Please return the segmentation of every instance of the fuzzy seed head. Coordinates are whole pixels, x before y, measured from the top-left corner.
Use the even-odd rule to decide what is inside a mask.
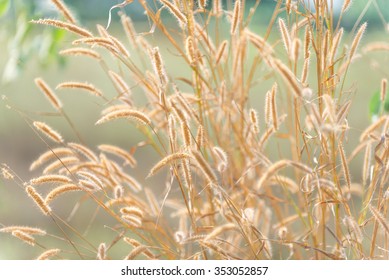
[[[359,29],[353,41],[350,49],[349,60],[350,61],[352,60],[358,47],[364,33],[367,27],[367,22],[365,22]]]
[[[89,31],[78,26],[74,24],[69,23],[57,20],[49,19],[38,19],[40,20],[35,20],[31,21],[32,23],[39,24],[48,25],[59,28],[67,30],[76,34],[83,37],[91,37],[94,35],[93,34],[89,32]]]
[[[233,35],[236,34],[236,30],[237,31],[241,16],[241,2],[242,1],[239,0],[235,1],[235,4],[233,12],[232,20],[231,24],[231,28],[230,32],[232,36]]]
[[[224,40],[220,45],[216,55],[216,64],[219,64],[223,59],[224,58],[226,53],[226,49],[228,48],[228,41],[226,40]]]
[[[249,113],[250,115],[250,120],[253,131],[253,132],[256,136],[259,132],[259,124],[257,111],[255,109],[251,108]]]
[[[12,180],[14,177],[14,175],[13,175],[8,167],[2,167],[1,169],[1,173],[3,178],[8,180]]]
[[[133,120],[142,125],[150,125],[151,121],[149,117],[145,114],[139,111],[134,110],[130,109],[120,109],[122,110],[117,110],[109,113],[104,116],[97,121],[96,125],[102,124],[106,122],[121,118]]]
[[[63,139],[61,135],[46,124],[42,122],[35,121],[34,123],[33,121],[33,125],[46,136],[50,139],[57,143],[63,143]]]
[[[38,256],[36,260],[48,260],[48,259],[57,255],[62,251],[59,249],[50,249],[44,252],[39,256]]]
[[[62,108],[62,104],[61,103],[50,87],[40,78],[36,78],[35,80],[35,84],[37,85],[47,98],[55,109],[59,110]]]
[[[176,5],[172,3],[167,0],[159,0],[169,11],[178,21],[181,28],[184,29],[187,24],[187,18],[180,10]]]
[[[106,245],[105,243],[101,243],[98,248],[98,250],[97,259],[101,260],[105,260],[106,258],[106,249],[107,251]]]
[[[160,48],[156,47],[151,50],[151,52],[152,58],[151,58],[153,65],[154,70],[156,74],[159,79],[162,86],[165,86],[168,82],[168,77],[167,77],[163,61],[159,51],[159,49]]]
[[[31,185],[27,186],[25,190],[26,190],[27,194],[31,197],[40,209],[44,215],[48,215],[51,213],[51,209],[48,205],[43,199],[36,191]]]
[[[284,46],[288,54],[290,53],[291,47],[291,40],[288,29],[287,28],[285,22],[282,18],[279,18],[278,23],[281,34],[282,39],[284,44]]]
[[[185,43],[186,51],[187,56],[189,61],[191,65],[194,65],[196,62],[196,54],[193,37],[192,36],[188,36]]]
[[[178,160],[189,159],[192,157],[190,154],[186,153],[175,153],[167,156],[157,163],[150,171],[148,177],[150,177],[156,174],[159,170],[165,166],[174,162]]]
[[[76,24],[76,21],[74,17],[68,8],[64,3],[62,0],[51,0],[52,3],[56,6],[58,10],[64,17],[64,18],[72,24]]]
[[[352,0],[344,0],[344,2],[342,6],[341,13],[345,13],[350,7],[352,3]]]
[[[29,234],[26,233],[18,230],[16,230],[12,232],[12,234],[15,238],[16,237],[26,243],[31,246],[35,246],[35,242],[36,244],[34,237]]]
[[[304,45],[304,56],[306,60],[309,56],[309,48],[311,40],[312,34],[311,36],[311,32],[309,26],[306,26],[305,30]]]

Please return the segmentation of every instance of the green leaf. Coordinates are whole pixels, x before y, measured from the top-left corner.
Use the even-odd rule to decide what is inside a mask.
[[[10,0],[0,0],[0,17],[4,15],[8,10],[10,5]]]
[[[58,43],[58,42],[62,41],[67,33],[68,32],[63,29],[59,29],[55,28],[57,29],[52,29],[52,36],[54,41]]]
[[[380,93],[379,91],[375,91],[370,100],[369,109],[369,114],[371,118],[374,116],[375,116],[379,115],[380,107]]]
[[[369,112],[370,118],[380,115],[381,111],[381,107],[385,113],[389,113],[389,96],[387,93],[386,95],[383,106],[382,107],[382,103],[380,99],[380,91],[376,90],[378,91],[375,91],[370,100],[369,108]]]
[[[387,93],[386,96],[386,97],[384,105],[384,111],[387,113],[389,113],[389,98]]]
[[[59,57],[58,54],[59,48],[66,34],[66,31],[59,29],[52,29],[50,36],[51,36],[51,43],[48,50],[48,56],[55,58]]]

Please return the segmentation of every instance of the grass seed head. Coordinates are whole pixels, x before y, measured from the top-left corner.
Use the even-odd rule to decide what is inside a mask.
[[[360,28],[359,28],[357,33],[355,37],[354,38],[353,42],[352,42],[349,54],[349,61],[353,61],[352,60],[354,57],[356,51],[359,45],[363,35],[364,34],[367,27],[367,22],[363,23],[365,24],[362,24]]]
[[[186,27],[187,23],[187,18],[184,13],[181,12],[179,8],[174,4],[170,2],[167,0],[159,0],[167,9],[171,14],[175,16],[179,23],[179,26],[183,29]]]
[[[60,249],[50,249],[44,252],[35,259],[37,260],[47,260],[58,255],[61,251]]]
[[[48,25],[62,29],[64,29],[83,37],[91,37],[94,35],[93,34],[89,32],[89,31],[74,24],[68,23],[62,21],[50,19],[38,19],[40,20],[35,20],[31,21],[32,23],[39,24]]]
[[[230,34],[231,32],[231,36],[232,35],[236,34],[238,27],[239,24],[241,19],[241,2],[242,1],[238,0],[236,2],[235,0],[234,8],[232,16]]]
[[[135,120],[138,123],[142,125],[150,125],[151,121],[149,117],[145,114],[139,111],[130,109],[120,109],[122,110],[118,110],[108,113],[97,121],[96,125],[102,124],[113,120],[122,118],[127,119]]]
[[[64,17],[64,18],[72,24],[76,24],[77,23],[75,18],[69,9],[62,0],[52,0],[50,1],[54,4]]]
[[[51,209],[49,206],[43,199],[40,195],[40,194],[36,192],[35,188],[31,187],[33,186],[28,185],[25,190],[26,190],[27,194],[32,198],[44,215],[48,215],[51,213]]]
[[[50,87],[40,78],[36,78],[35,80],[35,84],[37,85],[47,98],[55,109],[60,110],[61,110],[62,106],[62,104]]]
[[[101,260],[105,260],[107,256],[106,255],[106,249],[107,251],[106,244],[104,243],[100,243],[99,248],[98,246],[98,250],[97,259]]]
[[[35,246],[36,242],[34,238],[34,237],[27,233],[17,230],[16,230],[12,232],[12,234],[15,238],[16,237],[26,243],[31,246]]]

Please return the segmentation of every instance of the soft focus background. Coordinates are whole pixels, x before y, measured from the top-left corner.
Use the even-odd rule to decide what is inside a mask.
[[[29,171],[29,165],[47,148],[28,125],[23,116],[26,112],[33,120],[42,120],[54,127],[68,140],[76,138],[63,119],[47,114],[53,111],[44,97],[35,86],[33,78],[42,77],[54,88],[60,82],[71,80],[92,82],[109,96],[113,89],[106,75],[96,63],[86,58],[65,58],[57,56],[58,51],[69,46],[73,36],[49,27],[30,25],[29,20],[45,17],[57,18],[57,14],[49,1],[0,0],[0,95],[5,97],[0,102],[0,163],[5,163],[15,171],[24,182],[38,174]],[[94,126],[103,105],[100,100],[78,91],[62,91],[57,93],[64,104],[64,109],[76,123],[77,127],[91,148],[103,143],[116,144],[128,150],[141,137],[137,132],[113,123],[109,126],[99,127]],[[357,88],[353,93],[353,104],[349,119],[351,130],[347,149],[349,153],[356,146],[358,134],[370,123],[369,102],[374,92],[379,89],[381,79],[389,75],[388,68],[377,68],[377,64],[388,65],[388,55],[383,52],[357,59],[348,74],[347,83],[350,88]],[[353,28],[361,22],[369,21],[368,30],[362,42],[363,46],[372,41],[388,41],[389,4],[384,0],[361,0],[354,2],[348,14],[342,21],[347,33],[344,39],[350,44],[353,37]],[[45,219],[27,197],[22,189],[13,182],[0,179],[0,225],[41,225],[46,228]],[[122,1],[83,0],[81,1],[65,1],[84,25],[95,32],[95,24],[107,25],[109,8]],[[7,234],[0,234],[0,259],[27,259],[35,256],[30,247]],[[271,0],[263,0],[251,28],[257,32],[264,30],[268,23],[275,1]],[[165,57],[168,71],[172,76],[183,71],[178,63],[171,63],[174,57],[157,32],[150,37],[153,44],[158,44]],[[150,28],[137,1],[125,8],[126,13],[133,19],[137,30],[147,32]],[[150,161],[155,161],[155,155],[149,152],[149,158],[139,159],[140,165],[134,173],[141,183],[147,173]],[[113,23],[108,30],[128,44],[116,15],[119,10],[113,10]],[[358,172],[360,164],[355,160],[351,166],[353,179],[359,180],[360,176]],[[334,0],[335,6],[340,8],[342,1]],[[278,30],[274,29],[272,37],[279,37]],[[266,89],[257,88],[265,94]],[[132,59],[137,60],[135,52]],[[7,104],[13,108],[7,110]]]

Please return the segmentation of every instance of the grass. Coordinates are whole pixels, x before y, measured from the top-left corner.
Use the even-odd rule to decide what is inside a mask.
[[[136,33],[129,18],[121,14],[129,45],[99,25],[94,33],[76,24],[60,20],[37,20],[33,22],[68,30],[74,37],[73,44],[84,49],[82,56],[91,50],[100,54],[94,58],[75,56],[75,60],[87,59],[95,61],[90,71],[99,66],[110,86],[99,87],[100,78],[92,74],[87,87],[78,72],[69,80],[39,78],[34,81],[52,106],[50,114],[65,124],[72,133],[71,140],[62,136],[47,113],[40,116],[20,110],[8,97],[5,102],[24,119],[35,135],[48,148],[45,157],[37,157],[33,165],[36,176],[26,181],[7,165],[1,165],[5,178],[12,179],[42,214],[40,218],[43,228],[51,228],[44,236],[37,236],[24,228],[10,228],[15,222],[2,220],[2,233],[24,241],[39,258],[118,259],[388,259],[387,184],[388,180],[387,115],[383,110],[379,119],[368,128],[361,128],[349,118],[360,85],[351,80],[361,55],[374,58],[369,52],[362,52],[361,41],[368,28],[364,23],[357,27],[356,32],[337,41],[342,26],[333,20],[331,6],[315,0],[317,14],[313,13],[298,0],[298,10],[287,1],[280,1],[273,12],[272,19],[263,31],[251,30],[250,21],[260,13],[260,0],[253,6],[250,13],[244,13],[246,1],[229,1],[221,13],[209,5],[208,9],[197,8],[192,1],[161,1],[162,9],[157,11],[141,0],[155,33]],[[85,111],[82,107],[72,112],[68,108],[84,99],[75,95],[64,99],[65,92],[75,91],[80,95],[90,91],[93,107],[102,114],[94,113],[96,139],[87,138],[80,119]],[[119,146],[112,142],[119,133],[124,137]],[[381,79],[388,76],[380,72],[376,85],[368,85],[379,88]],[[160,17],[160,11],[170,13],[168,21]],[[136,127],[137,139],[130,139]],[[353,176],[352,170],[364,175]],[[71,43],[63,48],[75,48]]]

